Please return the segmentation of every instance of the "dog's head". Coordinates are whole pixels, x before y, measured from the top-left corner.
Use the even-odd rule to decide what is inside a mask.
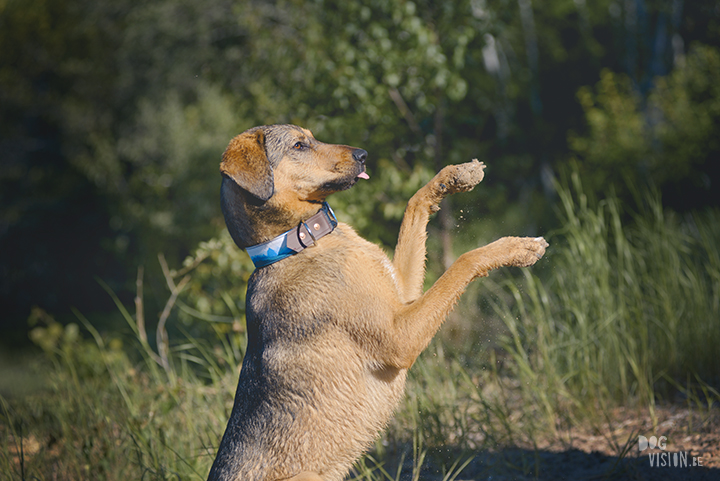
[[[293,125],[273,125],[257,127],[246,131],[231,140],[222,158],[220,169],[223,176],[222,199],[223,214],[235,242],[241,247],[246,247],[273,237],[296,225],[302,220],[317,212],[319,203],[332,193],[349,188],[360,178],[369,178],[365,172],[366,151],[343,145],[326,144],[316,140],[310,131]]]

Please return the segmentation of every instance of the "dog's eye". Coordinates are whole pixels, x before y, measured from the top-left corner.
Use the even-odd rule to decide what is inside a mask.
[[[305,144],[299,141],[294,144],[293,148],[297,150],[302,150],[305,148]]]

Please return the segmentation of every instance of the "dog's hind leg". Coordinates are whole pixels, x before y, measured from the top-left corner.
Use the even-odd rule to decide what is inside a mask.
[[[474,160],[463,164],[446,166],[427,184],[416,193],[409,201],[403,219],[393,261],[393,265],[399,278],[401,301],[407,303],[418,299],[422,294],[425,269],[427,226],[430,214],[438,211],[440,201],[448,195],[459,192],[469,191],[483,179],[485,164]]]

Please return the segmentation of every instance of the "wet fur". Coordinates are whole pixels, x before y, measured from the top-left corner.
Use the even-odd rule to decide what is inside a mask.
[[[438,329],[469,282],[500,266],[530,266],[543,255],[547,244],[542,238],[507,237],[462,255],[427,292],[423,293],[426,223],[445,195],[470,190],[484,177],[484,164],[475,161],[446,167],[409,200],[392,262],[380,248],[358,236],[350,226],[341,222],[334,231],[303,252],[255,271],[249,280],[246,305],[248,343],[231,416],[208,479],[257,481],[291,479],[298,481],[342,480],[353,464],[386,425],[403,394],[406,373]],[[305,129],[291,125],[259,126],[233,138],[223,156],[221,201],[226,222],[234,241],[242,248],[270,240],[315,214],[329,193],[351,187],[364,170],[364,151],[346,146],[320,143]]]

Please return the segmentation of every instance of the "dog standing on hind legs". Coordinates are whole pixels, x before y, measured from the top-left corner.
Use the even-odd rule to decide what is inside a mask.
[[[246,303],[248,345],[230,418],[208,480],[239,481],[341,481],[354,463],[386,425],[402,396],[407,372],[443,322],[469,282],[501,266],[531,266],[543,255],[548,245],[543,238],[506,237],[461,255],[427,292],[422,292],[426,251],[426,227],[430,216],[445,196],[470,190],[483,179],[485,165],[477,161],[447,166],[411,198],[405,212],[393,261],[376,245],[364,240],[348,225],[338,222],[325,200],[331,193],[349,188],[361,178],[366,179],[364,149],[318,142],[309,131],[291,124],[255,127],[232,139],[221,161],[221,203],[227,226],[237,246],[247,249],[257,268],[249,279]]]

